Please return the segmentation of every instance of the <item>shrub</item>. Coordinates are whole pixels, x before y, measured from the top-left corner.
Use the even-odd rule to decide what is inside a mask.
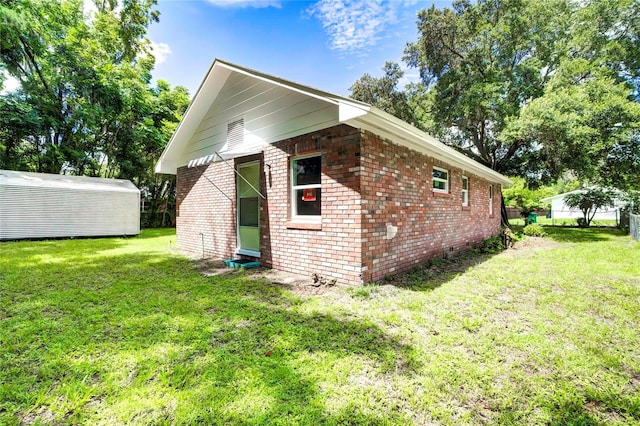
[[[589,227],[589,226],[586,219],[583,217],[578,217],[580,218],[576,218],[576,220],[578,227],[582,228],[586,228]]]
[[[501,236],[496,236],[483,240],[482,244],[478,248],[481,253],[494,254],[498,253],[504,250],[505,246]]]
[[[529,224],[523,229],[523,233],[528,236],[541,237],[547,236],[544,230],[541,225],[535,224]]]

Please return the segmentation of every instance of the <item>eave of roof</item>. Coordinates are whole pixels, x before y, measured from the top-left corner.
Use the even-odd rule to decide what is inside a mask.
[[[364,129],[388,138],[423,153],[429,154],[465,171],[473,173],[490,181],[506,185],[513,183],[508,178],[468,157],[413,126],[385,112],[366,103],[309,87],[274,76],[217,59],[215,59],[198,89],[183,118],[156,165],[156,173],[175,174],[177,166],[175,158],[177,150],[190,139],[199,123],[203,118],[210,105],[206,100],[215,99],[215,95],[220,88],[222,81],[217,86],[210,76],[219,69],[224,73],[236,72],[262,80],[324,101],[336,105],[340,122]]]

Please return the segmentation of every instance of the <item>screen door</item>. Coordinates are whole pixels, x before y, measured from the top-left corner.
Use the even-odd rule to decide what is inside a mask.
[[[253,162],[238,165],[238,175],[236,179],[237,186],[236,190],[237,196],[237,219],[238,253],[258,257],[260,256],[259,250],[260,246],[259,215],[260,204],[258,192],[256,190],[260,188],[260,166],[259,162]]]

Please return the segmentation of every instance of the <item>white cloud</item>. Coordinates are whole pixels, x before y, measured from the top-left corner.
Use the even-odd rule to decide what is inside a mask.
[[[415,3],[415,0],[320,0],[308,9],[309,15],[319,19],[328,35],[330,48],[339,51],[349,53],[363,50],[376,45],[378,41],[387,36],[388,29],[400,21],[399,16],[407,5]]]
[[[268,7],[281,8],[282,4],[280,0],[206,0],[211,4],[215,6],[222,7],[229,7],[246,8],[250,7],[257,8],[266,8]]]
[[[0,71],[4,75],[0,79],[4,78],[4,82],[2,84],[0,88],[0,95],[4,95],[14,91],[20,88],[20,82],[16,78],[1,70]]]
[[[151,40],[150,45],[152,54],[155,58],[155,65],[165,62],[168,56],[168,55],[172,53],[170,46],[166,43],[157,43]]]

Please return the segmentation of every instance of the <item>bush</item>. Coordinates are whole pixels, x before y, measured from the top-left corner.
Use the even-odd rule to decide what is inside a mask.
[[[544,230],[541,225],[535,224],[529,224],[523,229],[523,233],[528,236],[541,237],[547,236]]]
[[[478,248],[479,252],[484,253],[490,254],[494,254],[498,253],[506,249],[501,236],[496,236],[483,240],[482,244]]]

